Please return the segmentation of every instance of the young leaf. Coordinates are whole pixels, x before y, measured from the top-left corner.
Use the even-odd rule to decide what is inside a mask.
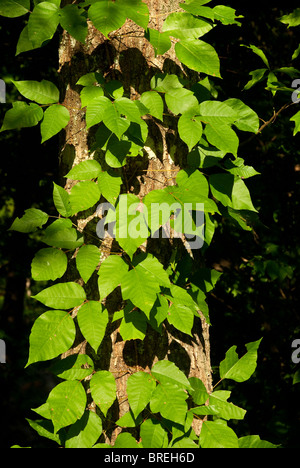
[[[103,121],[107,109],[111,109],[111,102],[108,98],[104,96],[100,96],[100,97],[94,99],[87,105],[86,112],[86,127],[87,129],[93,126],[98,124]]]
[[[86,393],[81,383],[76,381],[66,381],[57,385],[50,393],[47,400],[47,403],[50,410],[51,418],[54,426],[55,434],[62,428],[74,424],[77,420],[81,418],[85,410],[87,400]]]
[[[233,24],[237,24],[235,25],[241,26],[241,23],[238,21],[236,21],[236,18],[243,18],[243,16],[242,15],[236,16],[236,10],[230,7],[223,5],[218,5],[214,7],[212,11],[213,11],[215,20],[219,20],[221,22],[226,25]]]
[[[67,269],[68,261],[66,254],[60,250],[51,248],[46,248],[38,251],[33,260],[31,266],[31,270],[32,278],[36,281],[44,281],[55,280],[62,277]]]
[[[245,415],[247,411],[227,401],[230,396],[231,392],[227,391],[220,391],[215,391],[209,395],[209,405],[212,405],[218,412],[218,416],[226,420],[236,419],[237,420],[243,420]]]
[[[101,409],[102,413],[106,416],[109,409],[115,400],[117,395],[116,394],[116,384],[114,376],[110,372],[106,371],[97,371],[92,377],[90,384],[91,394],[93,399],[97,406]]]
[[[29,18],[28,25],[28,33],[29,39],[35,48],[42,46],[44,42],[50,40],[54,35],[56,31],[57,27],[59,23],[59,16],[58,14],[59,10],[58,6],[53,3],[47,1],[37,4],[34,8]]]
[[[57,210],[63,217],[67,217],[71,216],[71,207],[69,197],[69,193],[62,187],[54,183],[53,184],[53,199],[55,206]]]
[[[43,143],[57,134],[68,125],[70,118],[69,112],[67,108],[59,104],[56,104],[49,107],[44,113],[44,117],[41,123],[41,127],[42,143]]]
[[[277,448],[281,447],[279,445],[275,445],[267,441],[263,440],[262,441],[258,435],[248,435],[250,436],[246,436],[239,438],[238,443],[239,441],[239,448]]]
[[[78,41],[84,44],[88,31],[87,20],[85,16],[85,11],[81,8],[76,5],[71,4],[65,6],[59,11],[60,23],[63,29],[64,29],[73,37]]]
[[[26,102],[15,101],[11,110],[10,108],[5,114],[3,123],[0,132],[8,130],[33,127],[38,124],[42,120],[43,116],[43,111],[40,106],[34,103],[27,104]]]
[[[15,18],[24,15],[30,11],[30,0],[1,0],[0,9],[0,15],[3,16],[11,18]]]
[[[109,320],[108,313],[106,309],[102,310],[102,306],[101,303],[94,301],[89,301],[80,308],[77,315],[78,324],[83,335],[89,343],[96,353],[104,337],[107,325]]]
[[[72,282],[66,282],[68,283],[57,284],[45,289],[36,295],[31,297],[34,298],[48,307],[51,307],[55,309],[70,309],[80,305],[86,300],[86,295],[84,290],[79,284]]]
[[[220,375],[221,379],[229,379],[233,380],[237,382],[243,382],[249,379],[255,371],[257,363],[257,351],[261,341],[261,338],[260,340],[246,344],[247,352],[241,359],[236,352],[237,346],[231,347],[227,353],[225,358],[220,364]]]
[[[55,85],[49,81],[45,80],[40,81],[42,82],[32,81],[12,81],[18,90],[22,95],[28,99],[36,102],[39,104],[51,104],[59,102],[59,91]]]
[[[209,44],[197,39],[185,39],[187,40],[182,40],[176,44],[175,49],[177,57],[181,62],[193,70],[217,77],[221,78],[220,71],[220,62],[217,53],[213,47]]]
[[[67,448],[91,448],[97,441],[101,435],[102,431],[102,420],[97,414],[92,411],[85,411],[81,419],[71,426],[67,434],[65,446]]]
[[[198,108],[198,101],[193,92],[184,88],[173,89],[168,91],[165,96],[166,103],[171,112],[177,115],[185,112],[190,111],[190,109]]]
[[[164,105],[163,101],[161,97],[157,92],[153,91],[147,91],[142,94],[140,100],[147,108],[152,116],[157,118],[162,121],[163,119],[163,115]]]
[[[15,219],[12,225],[9,229],[11,231],[15,231],[25,233],[35,232],[37,229],[42,227],[48,221],[49,217],[48,215],[40,210],[34,208],[30,208],[32,209],[25,210],[25,213],[20,219],[18,218]]]
[[[295,122],[295,126],[293,135],[295,136],[300,130],[300,111],[298,112],[292,117],[291,117],[290,121]]]
[[[76,256],[76,265],[79,272],[81,276],[85,283],[88,281],[98,265],[100,260],[100,253],[99,248],[94,245],[83,245],[79,250]]]
[[[239,446],[237,437],[233,430],[227,426],[224,422],[219,420],[215,421],[204,421],[203,424],[200,435],[200,448],[238,448]]]
[[[282,16],[279,20],[280,21],[284,24],[287,24],[289,28],[290,27],[295,27],[300,25],[300,8],[296,8],[293,12],[287,15]]]
[[[128,399],[130,406],[135,418],[144,410],[150,401],[152,394],[156,387],[156,383],[153,377],[149,374],[145,372],[137,372],[129,377],[127,384],[127,391]]]
[[[238,99],[229,99],[224,102],[227,106],[231,107],[238,117],[234,124],[239,130],[244,131],[250,132],[257,133],[259,129],[259,120],[258,116],[255,111],[254,111],[248,106]]]
[[[29,341],[30,341],[29,358],[26,367],[35,362],[50,360],[67,351],[72,345],[75,339],[76,331],[74,322],[68,313],[58,310],[52,310],[46,312],[38,317],[32,328]]]

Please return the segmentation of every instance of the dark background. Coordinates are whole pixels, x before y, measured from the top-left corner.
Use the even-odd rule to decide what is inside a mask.
[[[216,371],[214,379],[218,380],[217,367],[231,345],[237,345],[242,353],[244,344],[264,337],[259,352],[258,366],[254,376],[247,382],[222,387],[233,391],[231,401],[247,410],[245,421],[231,424],[238,435],[259,434],[261,438],[288,448],[298,448],[300,428],[299,384],[293,384],[293,377],[298,367],[291,361],[293,339],[300,339],[299,300],[299,242],[300,136],[293,137],[294,124],[289,119],[297,110],[297,106],[291,106],[259,135],[249,139],[249,134],[240,134],[241,144],[239,154],[248,165],[254,166],[260,175],[246,181],[252,195],[254,206],[260,211],[260,221],[254,225],[254,232],[242,231],[227,221],[220,220],[214,240],[207,253],[208,265],[224,273],[208,300],[210,306],[212,363]],[[24,370],[28,354],[28,337],[34,320],[40,312],[38,305],[29,300],[29,294],[34,292],[35,285],[30,280],[30,264],[37,247],[36,237],[6,231],[15,216],[21,216],[28,207],[37,207],[49,213],[52,205],[52,182],[57,176],[58,160],[57,139],[40,146],[39,128],[0,133],[0,337],[7,343],[7,363],[0,366],[0,447],[7,448],[13,445],[56,448],[56,444],[41,438],[29,427],[26,418],[34,419],[35,415],[31,410],[44,402],[53,385],[47,364],[37,364]],[[299,28],[289,29],[278,21],[279,17],[292,11],[297,6],[292,2],[261,2],[257,5],[232,0],[225,3],[245,17],[241,26],[219,26],[207,36],[207,40],[215,45],[221,59],[223,77],[219,100],[235,96],[250,105],[265,122],[292,97],[286,93],[273,98],[261,83],[249,91],[242,91],[249,79],[249,72],[264,66],[259,58],[240,44],[254,44],[265,51],[273,69],[284,66],[300,67],[300,57],[292,63],[291,56],[299,44]],[[18,94],[8,80],[37,80],[46,79],[56,82],[58,36],[42,49],[15,56],[15,49],[24,19],[0,18],[0,78],[7,81],[7,104],[0,104],[0,123]],[[292,78],[280,76],[287,86],[291,86]]]

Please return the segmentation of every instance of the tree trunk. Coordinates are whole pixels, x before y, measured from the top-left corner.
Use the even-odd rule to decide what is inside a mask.
[[[93,130],[87,131],[85,125],[85,110],[81,109],[80,88],[75,84],[81,76],[87,73],[98,71],[102,73],[107,80],[118,79],[122,82],[127,96],[136,99],[145,91],[150,90],[150,80],[154,74],[162,71],[184,76],[184,72],[171,49],[163,56],[155,56],[153,48],[144,37],[140,28],[129,19],[122,28],[112,34],[109,41],[90,24],[85,46],[74,40],[65,30],[62,36],[59,55],[61,84],[61,89],[65,93],[63,103],[70,110],[71,120],[61,141],[60,164],[61,181],[68,191],[74,182],[62,178],[75,165],[84,160],[95,157],[90,151],[93,140]],[[114,416],[110,418],[115,421],[127,412],[129,408],[126,392],[126,383],[130,375],[138,371],[148,371],[156,361],[166,359],[175,363],[188,376],[199,377],[211,392],[211,377],[209,328],[200,311],[201,321],[196,321],[192,338],[179,332],[169,325],[164,326],[161,335],[148,326],[146,338],[142,341],[138,340],[123,341],[119,333],[119,322],[110,322],[106,335],[98,352],[97,370],[104,369],[109,370],[115,376],[117,384],[117,404],[113,406]],[[176,135],[168,132],[167,117],[163,126],[149,121],[150,133],[144,149],[144,157],[142,162],[137,163],[135,158],[130,159],[130,163],[123,170],[123,193],[134,193],[141,197],[153,190],[160,189],[175,183],[176,174],[183,163],[182,153],[174,151]],[[161,30],[163,21],[170,12],[178,10],[179,0],[148,0],[151,28]],[[148,240],[147,251],[154,253],[166,266],[178,239],[161,239],[159,244]],[[116,290],[107,300],[105,305],[111,315],[124,307],[120,291]],[[95,230],[96,213],[90,211],[76,220],[79,230],[88,225],[88,229]],[[88,292],[92,300],[99,299],[96,279]],[[106,432],[111,444],[119,432],[112,425]],[[83,341],[73,352],[90,352]],[[106,258],[112,246],[112,242],[102,250],[101,260]],[[199,435],[201,425],[199,421],[195,421],[194,429]]]

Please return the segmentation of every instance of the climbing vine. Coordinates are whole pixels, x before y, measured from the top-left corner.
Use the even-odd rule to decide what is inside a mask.
[[[52,369],[61,382],[53,388],[44,404],[33,410],[43,419],[29,420],[29,424],[43,437],[56,441],[60,446],[109,448],[111,445],[103,429],[116,399],[116,380],[112,372],[96,368],[97,353],[110,322],[119,321],[119,332],[123,340],[144,340],[151,327],[160,333],[166,322],[185,335],[191,336],[195,321],[210,323],[208,306],[205,299],[219,278],[220,272],[197,267],[195,260],[191,267],[183,270],[175,251],[167,268],[146,248],[149,238],[158,239],[161,228],[168,224],[182,241],[192,261],[194,249],[206,250],[214,237],[216,216],[230,217],[238,228],[249,231],[258,215],[247,186],[247,179],[259,174],[239,156],[239,132],[255,134],[262,130],[259,118],[255,111],[238,99],[219,100],[215,84],[221,77],[220,61],[216,49],[201,38],[219,24],[240,26],[242,19],[232,8],[222,5],[210,7],[210,0],[188,0],[165,18],[162,32],[149,28],[149,9],[141,0],[93,0],[61,6],[61,1],[1,0],[0,14],[12,18],[28,14],[28,20],[17,43],[17,54],[41,47],[52,39],[58,28],[66,31],[76,40],[84,44],[90,23],[108,39],[129,19],[140,27],[157,55],[163,55],[173,46],[178,61],[189,70],[202,74],[197,83],[169,73],[159,73],[152,77],[150,88],[132,101],[119,80],[106,78],[100,71],[91,71],[78,80],[82,107],[85,111],[86,129],[94,130],[95,142],[87,159],[78,163],[64,176],[72,182],[70,190],[53,182],[53,203],[58,216],[51,216],[37,208],[29,208],[22,217],[15,219],[10,229],[27,234],[37,232],[44,246],[36,252],[31,265],[32,280],[50,283],[32,298],[48,308],[36,320],[31,330],[27,366],[43,361],[55,360]],[[245,354],[237,353],[236,346],[231,347],[220,364],[218,381],[210,392],[199,378],[188,376],[171,361],[159,360],[147,371],[136,371],[127,380],[127,393],[130,410],[113,424],[121,429],[114,443],[114,448],[203,448],[274,447],[271,443],[260,440],[259,436],[238,437],[228,424],[229,420],[243,420],[246,411],[229,402],[230,392],[217,388],[226,378],[240,383],[248,380],[255,371],[260,340],[246,344]],[[186,151],[186,158],[176,175],[175,184],[151,192],[142,199],[129,190],[124,190],[124,167],[143,157],[149,134],[149,122],[163,123],[178,136]],[[59,134],[70,122],[70,111],[60,100],[60,91],[55,83],[44,81],[12,81],[22,97],[5,114],[1,132],[40,125],[42,143]],[[291,91],[275,78],[278,71],[294,77],[295,68],[272,70],[263,51],[252,45],[251,50],[263,60],[265,68],[253,71],[246,90],[265,78],[271,93]],[[91,209],[99,222],[93,232],[77,224],[77,214]],[[106,298],[119,287],[124,305],[111,317],[106,307]],[[69,353],[79,331],[91,348],[89,354]],[[116,246],[107,256],[103,254],[107,238],[113,238]],[[96,273],[98,289],[96,296],[91,295],[88,285]],[[194,419],[203,421],[200,433],[193,431]],[[299,113],[290,119],[296,123],[295,134],[299,131]],[[69,269],[74,276],[74,262],[78,276],[70,280]]]

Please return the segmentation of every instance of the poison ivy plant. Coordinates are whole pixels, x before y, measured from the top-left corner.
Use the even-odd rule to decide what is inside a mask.
[[[95,131],[94,151],[101,150],[104,155],[103,163],[93,158],[93,151],[88,159],[75,165],[65,176],[72,183],[69,190],[53,183],[53,206],[58,213],[55,217],[35,208],[28,209],[21,218],[16,218],[10,229],[22,233],[38,233],[39,240],[47,246],[38,251],[32,261],[32,277],[37,282],[52,282],[32,297],[48,309],[37,318],[31,330],[27,365],[63,358],[54,362],[53,371],[62,381],[52,389],[45,403],[34,411],[44,419],[28,422],[40,435],[67,447],[107,447],[103,426],[116,399],[116,379],[112,372],[96,369],[97,354],[111,321],[120,321],[119,333],[124,341],[144,340],[150,328],[160,332],[165,323],[190,338],[195,321],[201,326],[200,311],[209,325],[209,309],[205,299],[219,277],[219,273],[198,267],[191,257],[183,268],[175,250],[168,266],[164,267],[157,257],[141,248],[169,223],[184,240],[196,236],[205,250],[213,240],[216,216],[228,216],[243,230],[251,230],[251,220],[258,215],[247,186],[247,179],[258,174],[254,168],[245,164],[239,145],[241,131],[256,134],[259,130],[259,116],[240,99],[219,100],[213,81],[221,77],[221,68],[217,50],[202,38],[219,24],[241,26],[236,10],[223,5],[209,7],[210,0],[192,0],[179,4],[183,10],[166,15],[162,32],[149,28],[148,6],[140,0],[87,1],[62,7],[59,0],[35,2],[31,10],[30,0],[2,0],[0,14],[11,18],[29,14],[28,20],[17,45],[17,54],[43,46],[53,38],[58,28],[63,28],[77,41],[85,43],[89,21],[108,39],[129,19],[143,29],[145,37],[158,55],[169,51],[174,37],[176,58],[186,67],[201,74],[201,80],[196,84],[167,73],[154,75],[150,88],[134,101],[127,97],[122,83],[115,79],[108,80],[98,72],[87,73],[77,80],[87,128]],[[228,424],[229,420],[242,420],[247,412],[229,401],[230,391],[215,388],[228,379],[243,383],[255,373],[260,340],[247,344],[245,354],[239,357],[234,346],[229,349],[219,367],[219,380],[210,392],[197,377],[188,378],[172,361],[160,360],[147,371],[136,371],[127,380],[129,411],[114,424],[117,428],[136,428],[137,439],[127,432],[121,432],[113,445],[117,448],[262,448],[275,446],[255,436],[238,437]],[[148,120],[162,122],[179,137],[187,155],[186,162],[177,175],[175,184],[151,192],[142,199],[131,193],[122,193],[123,177],[122,168],[143,154],[149,133]],[[70,112],[60,101],[60,92],[54,83],[43,81],[12,81],[25,101],[17,101],[5,115],[1,131],[40,125],[42,143],[55,136],[69,124]],[[286,68],[272,70],[264,52],[251,44],[250,48],[262,61],[265,66],[252,72],[246,90],[267,77],[267,88],[273,93],[286,90],[277,79],[278,71],[292,77],[296,69]],[[109,212],[103,221],[102,238],[96,238],[78,227],[74,220],[79,212],[96,212],[101,198],[108,202]],[[117,287],[122,297],[122,308],[111,317],[104,305],[106,299]],[[67,355],[79,332],[92,350],[91,354]],[[114,235],[116,249],[106,258],[101,257],[101,247],[109,233]],[[290,26],[298,26],[298,10],[292,15],[281,19]],[[194,419],[202,421],[201,433],[197,435],[192,428]],[[90,284],[96,280],[98,285],[97,298],[91,293]],[[72,281],[63,279],[66,271],[76,275]],[[300,127],[297,114],[291,119],[296,122],[296,134]],[[107,230],[107,224],[114,224],[113,230]],[[184,224],[177,214],[184,214]],[[87,406],[88,398],[94,403]]]

